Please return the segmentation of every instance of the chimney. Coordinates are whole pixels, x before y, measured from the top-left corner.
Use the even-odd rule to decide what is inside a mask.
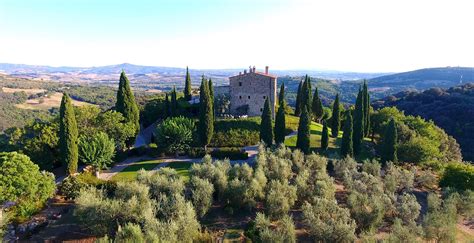
[[[249,73],[252,73],[252,68],[253,67],[249,66]]]
[[[241,73],[243,72],[239,72],[239,75],[243,74]]]
[[[248,73],[247,72],[246,68],[245,70],[244,68],[244,74]]]
[[[253,73],[255,73],[256,69],[255,65],[254,67],[253,65]]]
[[[267,74],[268,76],[269,70],[269,66],[265,66],[265,74]]]

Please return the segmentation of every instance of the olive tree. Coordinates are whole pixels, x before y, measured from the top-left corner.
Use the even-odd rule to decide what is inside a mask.
[[[197,213],[198,217],[203,217],[208,211],[212,204],[212,198],[214,190],[214,186],[206,179],[201,179],[197,177],[193,177],[191,180],[191,187],[192,201]]]
[[[288,212],[294,205],[297,198],[296,187],[291,185],[286,181],[273,180],[269,182],[267,194],[265,198],[265,204],[266,210],[271,218],[279,218],[288,213]]]

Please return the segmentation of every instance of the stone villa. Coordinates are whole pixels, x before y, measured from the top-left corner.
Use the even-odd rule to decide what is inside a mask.
[[[265,101],[268,96],[269,99],[273,116],[275,116],[275,112],[277,83],[277,77],[270,74],[268,66],[265,67],[265,72],[257,72],[255,66],[241,72],[235,76],[229,77],[230,110],[231,114],[254,116],[260,116],[262,113]]]

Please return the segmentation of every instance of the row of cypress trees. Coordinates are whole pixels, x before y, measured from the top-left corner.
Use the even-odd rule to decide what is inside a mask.
[[[282,83],[280,90],[278,98],[278,109],[275,118],[275,124],[272,128],[273,118],[272,111],[270,105],[270,101],[268,96],[265,101],[264,106],[261,117],[260,132],[260,140],[264,142],[268,146],[272,145],[273,143],[278,144],[284,143],[285,137],[286,127],[285,106],[286,108],[285,93],[285,87]]]
[[[77,172],[78,164],[78,132],[77,123],[75,117],[74,107],[71,99],[67,93],[64,93],[61,101],[59,119],[60,126],[59,133],[59,145],[61,162],[67,167],[67,172],[70,176]],[[125,119],[124,122],[134,124],[135,128],[135,137],[138,133],[140,128],[139,123],[139,110],[135,100],[135,98],[130,86],[130,83],[124,71],[123,70],[120,76],[119,87],[117,93],[117,98],[115,108],[116,111],[121,113]],[[133,139],[128,142],[129,147],[134,143]]]

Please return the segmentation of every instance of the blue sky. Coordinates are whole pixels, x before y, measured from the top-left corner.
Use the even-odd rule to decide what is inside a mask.
[[[174,0],[163,1],[55,0],[0,0],[0,62],[61,66],[92,66],[116,64],[126,62],[145,65],[170,66],[189,66],[195,68],[243,68],[253,65],[260,67],[267,65],[277,69],[325,69],[355,71],[402,71],[425,67],[440,66],[474,66],[474,33],[471,25],[474,21],[471,4],[468,0],[439,1],[435,0],[358,0],[307,1],[303,0],[224,1]]]

